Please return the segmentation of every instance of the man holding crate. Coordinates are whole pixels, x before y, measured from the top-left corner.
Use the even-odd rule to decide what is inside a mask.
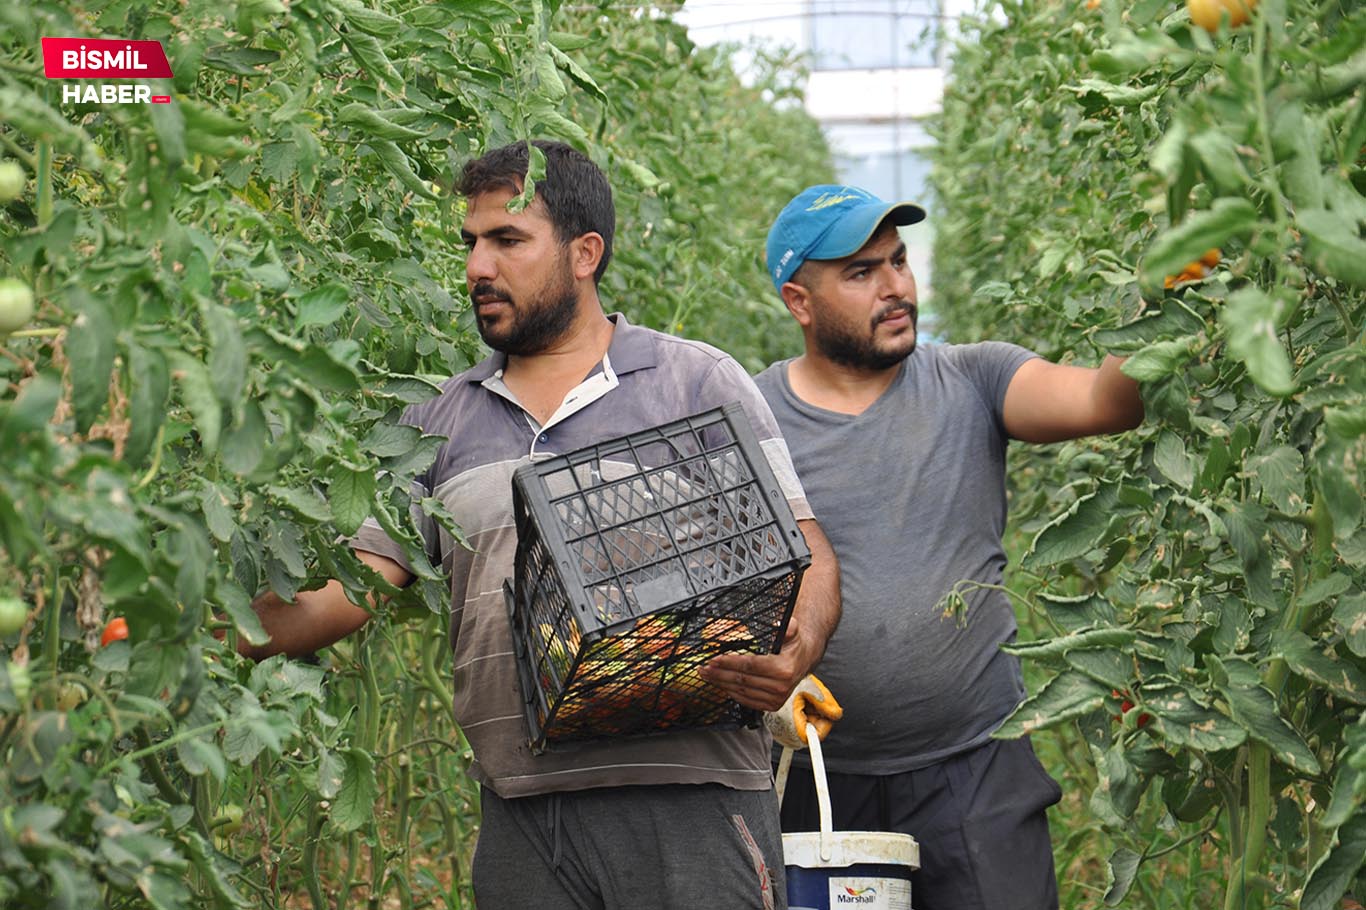
[[[767,240],[767,266],[775,287],[804,334],[805,354],[774,365],[756,378],[789,444],[802,483],[841,563],[843,619],[818,670],[845,710],[824,751],[836,829],[905,832],[920,841],[921,868],[911,875],[915,910],[1041,910],[1058,906],[1045,809],[1061,797],[1026,740],[994,740],[990,736],[1025,695],[1018,660],[999,648],[1017,632],[1011,605],[999,588],[1006,559],[1001,540],[1006,521],[1005,452],[1009,439],[1042,443],[1131,429],[1144,417],[1136,383],[1120,372],[1121,358],[1110,356],[1096,369],[1050,364],[1024,348],[1004,343],[916,346],[916,287],[897,228],[922,221],[924,210],[909,203],[889,204],[856,187],[825,185],[803,190],[778,216]],[[793,768],[782,811],[784,831],[815,830],[819,821],[809,769]],[[961,581],[971,582],[966,626],[944,616],[939,602]]]
[[[565,144],[535,142],[546,168],[529,205],[516,213],[508,207],[523,191],[530,153],[525,142],[494,150],[465,166],[459,191],[469,199],[462,235],[468,250],[467,283],[479,330],[494,355],[445,383],[441,396],[411,408],[404,420],[448,439],[422,479],[422,496],[438,497],[459,524],[468,548],[426,515],[415,515],[430,561],[451,577],[455,715],[473,749],[483,815],[472,881],[480,910],[507,908],[785,908],[780,832],[770,773],[768,736],[760,729],[693,730],[662,736],[578,743],[564,750],[532,754],[501,584],[512,573],[516,543],[510,482],[515,468],[536,458],[560,454],[739,400],[812,553],[780,655],[727,654],[706,669],[710,681],[748,708],[776,710],[819,659],[839,617],[838,575],[831,550],[814,521],[771,413],[751,379],[734,360],[715,348],[630,325],[620,314],[605,316],[596,288],[611,256],[615,215],[608,180],[589,159]],[[272,640],[250,656],[311,653],[357,630],[371,615],[333,582],[288,604],[268,592],[254,604]],[[414,570],[403,550],[370,520],[350,543],[361,559],[394,585],[410,584]]]

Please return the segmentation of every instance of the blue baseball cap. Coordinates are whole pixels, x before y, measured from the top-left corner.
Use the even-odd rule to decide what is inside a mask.
[[[815,185],[801,192],[780,212],[767,237],[766,263],[776,289],[780,289],[805,261],[839,259],[857,252],[871,237],[884,220],[889,218],[898,226],[914,224],[923,220],[927,215],[921,207],[912,203],[888,203],[863,189],[841,185]]]

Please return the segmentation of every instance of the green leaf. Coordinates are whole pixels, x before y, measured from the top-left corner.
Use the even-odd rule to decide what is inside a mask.
[[[405,404],[417,404],[435,397],[441,393],[441,386],[420,377],[397,374],[387,374],[369,392],[374,395],[393,399]]]
[[[552,39],[554,43],[547,46],[551,56],[558,65],[567,72],[570,77],[578,86],[596,97],[599,101],[608,102],[608,97],[589,73],[563,51],[574,49],[565,45],[552,34]]]
[[[310,345],[291,358],[284,365],[306,382],[321,390],[337,392],[347,392],[358,391],[361,386],[359,377],[352,367],[336,359],[328,349]]]
[[[1119,847],[1110,857],[1107,864],[1107,889],[1103,899],[1106,906],[1118,906],[1132,888],[1141,859],[1138,853],[1126,847]]]
[[[270,433],[260,407],[255,401],[247,400],[241,407],[241,418],[224,438],[221,451],[222,464],[226,469],[240,476],[251,474],[261,463],[269,447]]]
[[[1327,853],[1316,862],[1310,873],[1299,903],[1300,910],[1333,910],[1338,907],[1342,897],[1352,885],[1366,858],[1366,813],[1357,813],[1335,832],[1332,845]]]
[[[1153,694],[1145,703],[1156,717],[1156,726],[1166,739],[1174,744],[1205,752],[1220,751],[1236,747],[1246,740],[1246,731],[1221,713],[1199,705],[1184,689],[1170,688]]]
[[[234,580],[226,578],[218,578],[214,587],[214,600],[233,622],[239,632],[250,644],[257,645],[265,644],[270,638],[251,605],[251,600],[246,591]]]
[[[368,138],[396,141],[409,141],[423,138],[427,132],[412,129],[385,118],[384,112],[378,112],[365,105],[353,102],[343,107],[337,114],[338,123],[358,128]]]
[[[358,0],[331,0],[332,4],[342,12],[347,22],[354,27],[377,37],[394,37],[405,27],[403,21],[366,6]]]
[[[1073,650],[1124,648],[1133,643],[1137,635],[1132,630],[1119,628],[1101,628],[1088,630],[1050,639],[1002,645],[1001,650],[1029,659],[1039,659],[1064,655]]]
[[[1280,630],[1275,634],[1272,644],[1273,656],[1282,657],[1296,674],[1313,683],[1327,688],[1335,695],[1358,705],[1366,704],[1366,676],[1353,665],[1323,653],[1308,636],[1294,630]]]
[[[372,427],[360,444],[362,450],[378,457],[389,457],[407,454],[417,443],[422,433],[413,425],[379,422]]]
[[[245,767],[263,751],[279,755],[284,737],[292,734],[288,721],[279,711],[264,711],[253,694],[241,690],[230,710],[230,718],[223,737],[222,748],[225,756],[232,762]]]
[[[1320,274],[1332,277],[1361,289],[1366,289],[1366,242],[1359,237],[1355,225],[1338,213],[1324,208],[1297,212],[1295,220],[1305,239],[1306,261]]]
[[[1297,450],[1288,446],[1278,446],[1269,452],[1252,456],[1247,461],[1248,471],[1256,480],[1265,495],[1276,508],[1288,513],[1297,513],[1303,511],[1305,504],[1304,494],[1305,470],[1303,458]]]
[[[378,40],[370,34],[356,31],[351,31],[341,37],[353,57],[360,66],[397,97],[404,93],[404,79],[395,68]]]
[[[406,154],[393,141],[378,139],[371,139],[366,142],[376,153],[383,165],[408,189],[427,199],[436,199],[437,195],[431,189],[415,172]]]
[[[1081,95],[1094,92],[1100,95],[1112,104],[1119,107],[1129,107],[1136,106],[1151,99],[1165,90],[1165,86],[1158,84],[1140,87],[1124,84],[1116,84],[1098,79],[1088,78],[1080,80],[1076,86],[1064,86],[1069,90]]]
[[[1351,651],[1359,657],[1366,657],[1366,592],[1340,599],[1333,613],[1333,620],[1343,632],[1346,643]]]
[[[1120,368],[1124,374],[1140,382],[1152,382],[1177,372],[1191,360],[1195,339],[1187,338],[1154,343],[1129,356]]]
[[[359,828],[373,817],[375,801],[379,795],[375,777],[373,760],[369,754],[363,750],[352,748],[341,752],[344,769],[341,787],[332,805],[330,819],[341,831],[352,831]]]
[[[1037,694],[1020,705],[992,736],[1003,739],[1018,738],[1059,724],[1102,707],[1109,690],[1086,675],[1079,672],[1068,670],[1051,679]]]
[[[271,485],[266,488],[266,492],[286,505],[300,516],[316,523],[328,521],[331,517],[331,510],[312,487],[302,488]]]
[[[275,62],[280,59],[281,54],[277,51],[255,48],[220,45],[207,50],[203,59],[204,65],[239,75],[251,76],[260,74],[258,67]]]
[[[1257,225],[1258,213],[1251,203],[1241,198],[1221,198],[1208,210],[1192,214],[1181,223],[1167,229],[1153,243],[1144,259],[1140,272],[1142,283],[1147,286],[1160,288],[1166,276],[1178,274],[1185,265],[1197,260],[1210,248],[1223,248],[1230,239],[1250,235]]]
[[[1051,519],[1036,535],[1021,562],[1027,567],[1051,566],[1084,555],[1094,546],[1109,524],[1115,500],[1114,489],[1103,487],[1098,491],[1081,496],[1065,511]]]
[[[1195,472],[1194,462],[1187,452],[1184,441],[1177,434],[1165,429],[1160,435],[1155,445],[1153,453],[1153,462],[1159,471],[1180,489],[1188,491],[1194,482]]]
[[[1215,184],[1221,192],[1231,194],[1241,192],[1250,179],[1239,154],[1237,143],[1224,132],[1216,130],[1205,130],[1196,135],[1190,143],[1198,158],[1202,167],[1212,178]]]
[[[1290,361],[1276,330],[1284,317],[1284,307],[1281,302],[1255,287],[1245,287],[1231,294],[1221,316],[1231,355],[1246,365],[1250,377],[1267,393],[1278,396],[1287,396],[1296,391]]]
[[[104,302],[93,296],[81,295],[79,310],[68,331],[66,345],[77,432],[87,432],[107,403],[116,350],[115,343],[116,330],[111,312]]]
[[[215,393],[224,406],[230,407],[238,401],[246,384],[247,370],[247,355],[236,315],[223,306],[210,305],[205,308],[204,317],[211,347],[206,362],[212,380]]]
[[[328,492],[332,515],[338,530],[348,536],[356,533],[365,519],[370,516],[375,490],[375,475],[371,469],[355,470],[339,463],[332,471]]]
[[[213,380],[203,363],[191,356],[179,351],[171,351],[166,353],[172,369],[172,375],[180,387],[182,401],[190,411],[200,436],[200,443],[206,453],[211,454],[216,452],[222,427],[222,407],[213,387]]]
[[[129,465],[137,467],[142,465],[150,453],[158,432],[163,424],[170,392],[170,377],[165,358],[160,351],[132,343],[127,349],[128,367],[126,374],[129,404],[129,431],[125,442],[124,459]]]
[[[346,287],[338,283],[333,282],[308,291],[297,300],[295,326],[300,329],[313,325],[332,325],[346,313],[351,304],[350,293]]]
[[[209,774],[216,780],[221,782],[226,778],[228,769],[227,762],[221,750],[214,744],[204,739],[196,737],[180,741],[176,748],[178,758],[185,771],[194,776]]]
[[[1065,656],[1066,665],[1113,689],[1123,689],[1128,685],[1133,673],[1133,649],[1121,650],[1074,650],[1068,652]]]
[[[1349,590],[1353,583],[1351,577],[1343,573],[1335,572],[1314,581],[1300,595],[1298,602],[1301,607],[1315,606],[1328,600],[1335,598]]]
[[[244,910],[256,906],[241,894],[235,887],[230,876],[231,864],[221,862],[218,856],[206,840],[197,832],[191,831],[186,839],[190,849],[190,856],[203,881],[207,882],[218,897],[228,906]]]
[[[342,758],[337,753],[327,749],[320,749],[317,769],[316,792],[323,799],[330,800],[335,799],[343,784],[346,772],[346,766]]]
[[[1161,310],[1116,329],[1103,329],[1095,333],[1095,342],[1104,350],[1121,353],[1134,350],[1152,341],[1193,336],[1205,331],[1205,322],[1178,299],[1169,297],[1163,300]]]
[[[1302,775],[1317,776],[1321,771],[1318,760],[1299,734],[1282,716],[1272,693],[1265,688],[1255,667],[1241,660],[1230,658],[1222,660],[1211,656],[1207,661],[1221,670],[1227,681],[1217,687],[1228,703],[1233,719],[1246,730],[1248,736],[1268,746],[1278,760]]]
[[[158,142],[159,147],[171,172],[177,169],[187,158],[185,119],[179,103],[155,104],[149,106],[149,114]]]

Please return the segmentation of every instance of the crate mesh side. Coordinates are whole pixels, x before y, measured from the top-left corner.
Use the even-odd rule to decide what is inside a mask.
[[[794,597],[799,577],[790,574],[772,578],[758,578],[700,597],[680,609],[654,614],[626,631],[583,646],[583,653],[545,733],[547,740],[560,742],[722,725],[738,726],[752,722],[756,715],[702,680],[696,670],[719,654],[735,651],[770,653],[774,648],[777,631]]]
[[[536,535],[527,542],[524,551],[524,566],[516,596],[527,621],[522,629],[514,622],[514,634],[520,635],[535,677],[536,695],[534,707],[538,725],[543,728],[553,706],[553,694],[562,690],[570,674],[573,659],[579,649],[580,632],[560,575],[556,570],[551,556],[540,536]]]

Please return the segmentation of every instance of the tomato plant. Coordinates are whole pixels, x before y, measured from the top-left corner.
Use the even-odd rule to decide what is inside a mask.
[[[1022,656],[1034,690],[1000,734],[1059,738],[1079,823],[1109,834],[1108,875],[1090,880],[1089,837],[1058,841],[1065,906],[1102,893],[1106,905],[1336,908],[1347,893],[1362,898],[1366,728],[1366,547],[1361,470],[1366,450],[1366,214],[1365,11],[1355,4],[1249,3],[1250,21],[1216,42],[1172,3],[1147,0],[1103,10],[1095,28],[1077,28],[1066,9],[1026,0],[1001,5],[1004,16],[975,23],[957,54],[938,125],[935,311],[951,338],[1017,340],[1052,358],[1095,363],[1103,351],[1128,355],[1124,371],[1140,381],[1148,419],[1134,434],[1011,452],[1012,544],[1017,564],[1010,578],[1027,634],[1010,649]]]

